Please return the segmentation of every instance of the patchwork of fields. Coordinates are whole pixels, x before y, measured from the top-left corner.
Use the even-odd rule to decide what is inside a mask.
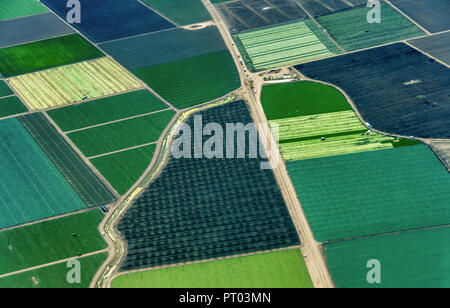
[[[193,24],[207,21],[211,20],[211,17],[206,9],[202,4],[201,0],[142,0],[142,2],[148,5],[170,19],[175,22],[179,25],[189,25]]]
[[[299,249],[281,251],[241,257],[236,257],[228,259],[196,264],[172,267],[144,272],[121,275],[114,279],[112,283],[112,288],[312,288],[312,283],[301,255]]]
[[[12,19],[31,15],[43,13],[47,12],[47,9],[38,2],[34,0],[23,0],[19,1],[13,0],[2,0],[1,8],[0,13],[0,21],[3,20]]]
[[[249,32],[242,33],[234,36],[236,42],[249,69],[253,71],[264,70],[313,60],[333,55],[339,53],[339,49],[323,34],[314,22],[308,20],[306,21]]]
[[[104,57],[99,59],[63,66],[42,71],[19,76],[9,79],[10,84],[31,110],[38,110],[55,107],[63,105],[82,102],[84,97],[91,99],[141,88],[143,87],[140,81],[134,76],[122,68],[115,62],[109,58]]]

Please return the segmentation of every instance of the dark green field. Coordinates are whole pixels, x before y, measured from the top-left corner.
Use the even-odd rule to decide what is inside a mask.
[[[430,149],[424,144],[369,152],[298,161],[288,162],[287,167],[304,210],[316,239],[322,242],[417,228],[450,224],[450,208],[447,203],[450,198],[450,178],[448,172]]]
[[[85,212],[39,223],[3,232],[0,233],[0,254],[2,257],[2,262],[0,262],[0,274],[8,273],[72,257],[104,249],[107,247],[97,228],[104,216],[100,209],[96,209]]]
[[[13,92],[7,85],[4,81],[0,80],[0,97],[8,96],[14,94]]]
[[[15,96],[10,96],[12,97],[8,97],[0,99],[0,117],[3,117],[21,113],[28,111],[28,109],[24,106],[20,100],[20,99]]]
[[[144,172],[151,162],[156,147],[155,144],[143,147],[125,151],[92,159],[91,162],[116,190],[121,195],[125,194],[139,178]]]
[[[87,157],[91,157],[132,147],[157,141],[164,130],[175,114],[172,110],[169,110],[149,115],[122,121],[106,125],[69,133],[68,136],[74,143]]]
[[[351,51],[366,48],[419,36],[426,35],[423,31],[403,16],[388,4],[382,3],[381,8],[381,23],[369,24],[366,16],[370,9],[364,8],[354,9],[334,14],[318,17],[317,20],[334,40],[347,51]]]
[[[330,86],[319,83],[307,81],[299,82],[277,84],[264,86],[261,95],[261,99],[265,114],[269,120],[288,118],[293,117],[327,113],[349,110],[352,110],[344,95],[334,88]]]
[[[107,253],[100,253],[98,254],[78,259],[80,261],[81,275],[81,283],[69,284],[67,280],[67,274],[72,269],[67,267],[67,262],[65,262],[34,270],[2,278],[0,278],[0,288],[88,288],[95,274],[107,258]]]
[[[78,34],[74,34],[51,39],[0,49],[0,57],[2,60],[0,63],[0,73],[7,77],[23,74],[46,69],[57,66],[69,64],[86,60],[102,57],[103,53],[101,52]]]
[[[450,288],[450,227],[442,228],[412,231],[332,243],[325,245],[325,254],[329,269],[337,287],[344,288]],[[380,261],[381,271],[381,284],[369,284],[366,278],[369,270],[366,266],[368,261],[374,259]]]
[[[141,0],[143,2],[180,25],[188,25],[192,24],[206,21],[211,20],[211,17],[206,9],[203,4],[201,0]]]
[[[80,104],[52,110],[48,111],[48,114],[63,131],[69,131],[87,127],[138,115],[152,112],[168,108],[167,106],[146,90],[137,91],[113,96]]]
[[[180,110],[213,100],[223,96],[238,88],[240,84],[239,76],[231,56],[227,50],[195,57],[140,69],[133,71],[136,76],[141,79],[157,92],[170,103]]]

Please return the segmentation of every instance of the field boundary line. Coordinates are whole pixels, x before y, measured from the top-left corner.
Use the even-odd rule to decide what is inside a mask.
[[[161,17],[165,19],[171,23],[177,27],[175,28],[179,28],[180,26],[179,24],[175,22],[170,18],[161,13],[160,12],[149,5],[145,3],[140,0],[137,0],[138,2],[149,9],[157,14]]]
[[[246,253],[213,258],[187,262],[177,263],[167,265],[151,267],[119,272],[112,276],[109,281],[109,287],[111,287],[112,280],[120,276],[135,273],[153,271],[170,268],[200,264],[208,263],[218,261],[241,258],[272,253],[290,250],[298,250],[301,254],[300,245],[293,246],[288,246],[280,248],[274,249],[264,250]]]
[[[50,266],[59,264],[67,262],[71,260],[78,259],[76,260],[91,256],[106,252],[108,252],[108,248],[105,248],[105,249],[85,254],[84,254],[80,256],[76,256],[44,264],[37,266],[32,267],[17,271],[1,275],[0,274],[0,279],[31,271],[48,267]]]
[[[420,24],[410,17],[396,6],[389,1],[390,0],[386,0],[384,1],[397,11],[401,14],[411,22],[414,24],[426,33],[428,34],[426,35],[431,35],[431,33],[422,26]]]
[[[119,150],[106,153],[97,155],[95,156],[87,157],[88,160],[106,156],[118,153],[123,152],[130,150],[136,149],[159,143],[158,142],[158,141],[148,143],[139,145],[132,147],[121,149]]]
[[[72,32],[70,33],[57,35],[46,38],[41,39],[37,40],[33,40],[22,43],[15,44],[2,47],[0,47],[0,49],[7,48],[18,47],[18,46],[30,44],[35,43],[42,41],[49,40],[57,38],[66,36],[71,35],[78,34],[72,31],[74,30],[70,28],[70,29]]]
[[[68,134],[85,130],[91,129],[93,128],[105,126],[116,123],[129,120],[147,116],[150,115],[166,111],[173,110],[169,108],[159,110],[146,113],[133,116],[120,119],[107,122],[81,128],[67,131],[63,133]]]
[[[406,44],[412,48],[425,55],[439,63],[447,67],[448,68],[450,68],[450,65],[437,58],[433,56],[427,52],[424,51],[418,47],[417,47],[411,43],[407,41],[405,41],[405,45]]]
[[[33,14],[25,16],[17,17],[1,20],[0,23],[5,21],[9,21],[17,19],[21,19],[33,16],[47,14],[47,13],[51,13],[53,11],[49,10],[47,12],[43,12],[35,14]]]

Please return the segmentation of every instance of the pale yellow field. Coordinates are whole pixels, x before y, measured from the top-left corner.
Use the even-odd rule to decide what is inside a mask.
[[[91,99],[135,89],[142,88],[143,84],[134,76],[119,66],[116,62],[109,58],[105,57],[99,59],[63,66],[42,71],[19,76],[9,79],[10,84],[27,105],[33,110],[40,110],[73,103],[81,102],[84,96]]]

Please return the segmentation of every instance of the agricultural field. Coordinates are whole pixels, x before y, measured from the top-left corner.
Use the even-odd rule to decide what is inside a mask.
[[[133,204],[119,221],[118,228],[127,243],[128,253],[121,267],[122,271],[222,257],[294,246],[299,245],[299,239],[272,171],[261,168],[262,159],[247,157],[242,159],[232,159],[222,158],[208,159],[170,158],[162,172]],[[198,112],[203,118],[203,123],[218,123],[224,126],[227,123],[251,123],[252,119],[245,102],[240,101]],[[186,123],[192,127],[195,118],[191,116]]]
[[[132,71],[136,76],[142,80],[158,93],[166,100],[175,107],[179,109],[183,109],[219,98],[240,87],[240,79],[233,60],[229,52],[225,50],[204,55],[163,64],[148,67]]]
[[[333,87],[317,82],[304,81],[298,82],[265,85],[262,90],[261,100],[264,111],[268,120],[272,120],[313,115],[352,110],[344,95]]]
[[[49,39],[54,37],[66,35],[74,33],[74,31],[56,16],[52,13],[48,13],[40,14],[27,17],[3,21],[0,21],[0,48],[42,40]]]
[[[450,288],[450,278],[448,274],[450,270],[450,227],[432,229],[411,231],[325,244],[325,254],[329,269],[337,287],[343,288]],[[382,279],[380,284],[368,284],[366,278],[368,270],[366,265],[369,259],[376,259],[380,261]]]
[[[371,8],[359,8],[330,15],[322,16],[317,18],[318,22],[327,32],[341,47],[347,51],[352,51],[366,48],[388,43],[421,36],[427,34],[419,28],[389,5],[383,2],[381,5],[382,18],[382,22],[371,24],[367,22],[367,14]]]
[[[67,135],[71,140],[81,151],[88,158],[145,144],[157,142],[162,133],[171,121],[175,114],[171,109],[157,113],[151,114],[100,126],[73,132]]]
[[[100,47],[117,61],[129,70],[134,70],[149,66],[157,65],[207,54],[224,50],[226,50],[226,46],[217,28],[212,25],[203,29],[195,30],[186,30],[181,28],[134,37],[108,43],[100,44]]]
[[[2,261],[0,264],[0,274],[12,273],[24,269],[74,257],[78,257],[85,254],[105,249],[108,245],[104,241],[97,228],[104,217],[103,213],[99,209],[95,209],[77,214],[38,223],[6,231],[0,232],[0,250],[2,257]]]
[[[431,142],[431,147],[436,154],[440,159],[448,170],[450,171],[450,141],[435,141]]]
[[[432,36],[428,36],[423,38],[418,39],[409,41],[410,44],[424,52],[428,53],[433,57],[449,65],[450,65],[450,32],[444,33]]]
[[[316,239],[321,242],[420,228],[450,224],[450,210],[447,205],[450,195],[450,180],[448,172],[429,148],[424,145],[417,145],[384,150],[290,162],[287,163],[287,168]]]
[[[90,161],[95,167],[115,189],[120,195],[124,195],[138,180],[151,163],[156,147],[156,145],[150,145],[129,150],[92,159]]]
[[[219,11],[226,22],[231,33],[233,34],[256,29],[276,25],[303,20],[308,18],[307,14],[300,8],[294,0],[268,0],[264,1],[256,0],[241,0],[237,1],[232,1],[221,3],[224,1],[212,1],[212,3],[216,3],[216,7]]]
[[[16,96],[12,96],[4,98],[0,98],[0,117],[4,117],[22,113],[28,111],[28,110]]]
[[[450,138],[450,89],[448,85],[450,81],[450,70],[445,66],[433,60],[407,45],[402,43],[391,45],[333,58],[296,66],[299,71],[310,78],[325,81],[336,85],[343,89],[348,94],[355,104],[362,117],[376,129],[383,132],[405,136],[410,136],[426,138]]]
[[[87,206],[91,207],[109,203],[116,201],[115,196],[94,173],[50,123],[41,113],[34,113],[20,117],[19,120],[43,151],[46,154]]]
[[[81,275],[81,283],[69,284],[66,277],[69,269],[67,266],[67,262],[60,263],[46,267],[24,272],[18,274],[0,278],[0,288],[88,288],[95,274],[107,257],[107,253],[101,253],[77,259],[80,261]]]
[[[23,0],[19,1],[15,0],[2,0],[0,14],[0,21],[4,20],[17,18],[31,15],[43,13],[47,12],[47,9],[38,2],[34,0]]]
[[[60,106],[69,104],[82,102],[85,96],[89,99],[96,98],[128,91],[130,90],[143,88],[141,82],[111,59],[105,57],[99,59],[63,66],[43,71],[27,74],[9,79],[10,84],[31,110],[38,110]]]
[[[96,58],[104,56],[103,53],[96,48],[78,34],[72,34],[64,36],[11,47],[4,48],[0,49],[0,57],[2,60],[0,63],[0,72],[3,76],[8,77],[25,74],[50,68]]]
[[[300,5],[315,18],[321,16],[333,14],[338,12],[350,10],[362,7],[366,7],[368,0],[297,0]]]
[[[243,33],[233,36],[248,67],[252,71],[265,70],[318,59],[334,55],[339,53],[339,49],[321,31],[314,22],[308,20],[290,24]]]
[[[203,5],[201,0],[142,0],[142,2],[148,5],[154,9],[179,25],[189,25],[193,24],[207,21],[211,20],[211,17],[207,10]]]
[[[73,24],[73,26],[95,43],[99,43],[147,33],[159,31],[176,27],[176,26],[140,2],[135,0],[80,0],[82,8],[83,6],[82,22],[78,24]],[[58,15],[62,18],[66,18],[67,13],[66,2],[58,0],[40,0]]]
[[[169,108],[146,89],[138,91],[130,92],[124,94],[116,95],[76,105],[69,106],[61,108],[49,110],[47,113],[60,128],[65,132],[102,124],[109,122],[153,112]]]
[[[0,156],[1,160],[0,191],[0,210],[2,214],[0,218],[0,229],[18,225],[79,210],[86,208],[86,206],[67,181],[17,119],[13,118],[0,121]]]
[[[391,0],[391,3],[401,10],[403,12],[409,16],[427,30],[434,33],[444,31],[450,29],[450,21],[448,17],[450,14],[450,6],[447,0],[429,0],[425,1],[419,0]]]
[[[312,288],[313,286],[299,249],[292,249],[280,251],[241,257],[237,257],[221,260],[203,263],[181,266],[172,267],[161,269],[121,275],[114,279],[112,283],[112,288]]]
[[[8,86],[4,81],[0,80],[0,98],[3,97],[13,95],[14,93]]]

